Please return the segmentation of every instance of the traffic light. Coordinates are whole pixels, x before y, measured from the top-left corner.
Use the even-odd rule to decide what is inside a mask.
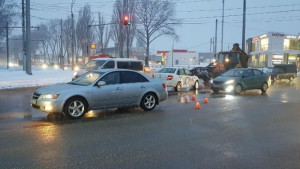
[[[130,25],[131,23],[131,22],[128,15],[124,15],[123,20],[124,25]]]

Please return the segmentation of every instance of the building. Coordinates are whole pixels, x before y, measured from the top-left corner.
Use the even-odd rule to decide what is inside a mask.
[[[183,65],[198,65],[199,63],[199,57],[198,53],[194,51],[182,50],[174,49],[173,51],[166,53],[166,65],[170,66]]]
[[[247,40],[246,51],[250,57],[248,63],[249,67],[272,67],[276,64],[297,64],[298,70],[300,67],[300,35],[289,35],[289,34],[269,32],[265,34],[251,38]]]

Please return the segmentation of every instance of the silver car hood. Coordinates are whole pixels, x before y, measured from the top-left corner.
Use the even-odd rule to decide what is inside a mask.
[[[74,85],[72,84],[67,84],[63,83],[65,84],[59,84],[51,85],[43,87],[40,88],[35,91],[36,93],[41,94],[56,94],[62,92],[60,91],[73,90],[77,90],[87,86]]]

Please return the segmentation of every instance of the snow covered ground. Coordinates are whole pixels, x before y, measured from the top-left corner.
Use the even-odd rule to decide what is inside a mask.
[[[40,86],[54,84],[59,83],[63,83],[71,81],[73,75],[73,71],[69,69],[65,70],[60,69],[56,69],[49,67],[45,69],[36,66],[32,66],[32,75],[27,75],[25,71],[23,71],[21,66],[9,68],[7,71],[6,67],[0,66],[0,90],[7,89],[19,88],[28,87]]]

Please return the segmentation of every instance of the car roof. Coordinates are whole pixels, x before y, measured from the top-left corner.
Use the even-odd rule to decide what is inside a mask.
[[[126,71],[137,72],[139,72],[134,70],[128,69],[96,69],[98,70],[93,70],[93,72],[99,72],[97,73],[106,72],[104,73],[108,72],[119,71]]]
[[[124,61],[143,61],[141,60],[134,59],[128,58],[96,58],[91,60],[97,61],[100,60],[105,61],[109,60]]]

